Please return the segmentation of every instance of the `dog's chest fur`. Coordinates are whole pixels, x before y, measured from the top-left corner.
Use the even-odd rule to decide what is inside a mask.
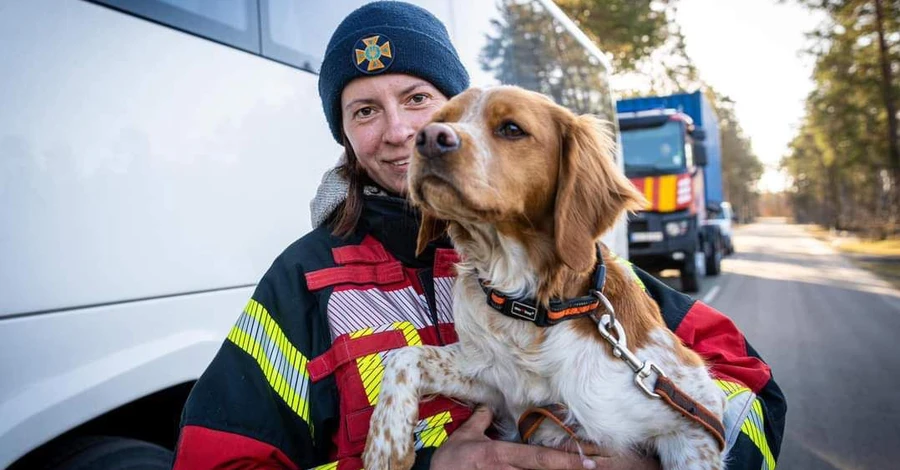
[[[673,420],[681,419],[663,401],[648,397],[634,384],[634,374],[624,362],[612,355],[610,346],[576,330],[570,321],[547,328],[539,328],[529,322],[503,316],[486,305],[484,294],[474,273],[461,272],[454,287],[455,323],[463,353],[462,367],[465,373],[489,385],[498,391],[496,403],[489,403],[497,412],[503,437],[510,440],[519,437],[514,423],[522,413],[533,406],[560,403],[567,405],[580,437],[599,444],[613,452],[620,452],[673,429]],[[652,360],[699,402],[712,409],[722,409],[723,399],[704,367],[691,367],[681,364],[673,350],[674,335],[665,328],[652,332],[650,344],[634,352],[643,360]],[[546,424],[533,436],[537,444],[555,446],[568,438],[562,429]]]

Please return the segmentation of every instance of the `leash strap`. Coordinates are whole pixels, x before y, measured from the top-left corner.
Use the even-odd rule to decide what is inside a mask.
[[[577,440],[578,438],[574,430],[565,424],[568,412],[567,406],[558,403],[539,407],[534,407],[527,410],[521,415],[518,421],[518,428],[520,436],[522,442],[527,443],[536,431],[545,420],[549,419],[560,427],[571,437]]]
[[[657,380],[654,390],[661,398],[688,419],[695,422],[703,427],[712,434],[717,441],[721,450],[725,450],[726,446],[724,425],[715,415],[676,386],[671,380],[664,376],[660,376]]]

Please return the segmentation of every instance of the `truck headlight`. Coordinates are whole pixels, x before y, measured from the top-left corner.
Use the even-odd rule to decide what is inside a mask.
[[[688,227],[688,220],[683,220],[681,221],[673,221],[666,223],[665,228],[666,233],[671,237],[675,237],[684,235],[687,231]]]

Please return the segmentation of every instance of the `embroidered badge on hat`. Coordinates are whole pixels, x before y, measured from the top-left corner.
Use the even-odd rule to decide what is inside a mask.
[[[363,38],[357,41],[354,47],[354,62],[358,70],[367,74],[377,74],[389,68],[393,61],[394,56],[391,43],[388,37],[381,35],[375,35]]]

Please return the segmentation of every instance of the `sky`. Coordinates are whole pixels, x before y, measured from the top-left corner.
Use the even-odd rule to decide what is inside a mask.
[[[800,54],[807,44],[804,34],[817,26],[821,18],[790,2],[781,5],[775,0],[679,0],[676,18],[685,36],[687,51],[698,68],[701,78],[720,92],[735,101],[735,110],[741,126],[750,140],[755,153],[767,168],[759,184],[762,191],[780,191],[784,186],[784,176],[777,172],[778,163],[785,154],[803,115],[805,98],[814,86],[811,76],[813,60]]]

